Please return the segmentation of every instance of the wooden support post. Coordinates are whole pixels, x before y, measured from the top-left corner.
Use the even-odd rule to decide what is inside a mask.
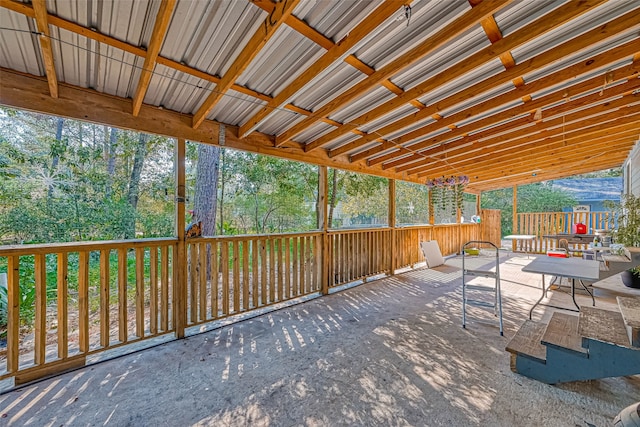
[[[513,210],[512,223],[512,234],[518,234],[517,219],[517,185],[513,185],[513,199],[512,206]],[[517,246],[517,240],[513,239],[512,242],[512,251],[515,251]]]
[[[396,246],[396,181],[390,178],[389,183],[389,189],[388,194],[389,200],[388,205],[389,211],[388,215],[389,221],[389,227],[391,228],[390,261],[390,269],[389,274],[393,276],[396,269],[397,269]]]
[[[175,277],[176,281],[173,286],[174,296],[173,312],[176,338],[183,338],[185,333],[186,317],[186,309],[187,289],[186,285],[187,271],[187,265],[185,235],[185,200],[186,196],[185,177],[185,140],[179,137],[176,144],[175,172],[176,174],[176,222],[177,248],[174,261],[174,267],[176,271]]]
[[[328,214],[328,168],[325,166],[318,166],[319,179],[318,183],[317,212],[318,227],[322,234],[322,245],[320,253],[321,258],[319,263],[321,267],[320,278],[320,290],[323,295],[328,294],[329,286],[329,266],[331,261],[329,257]]]

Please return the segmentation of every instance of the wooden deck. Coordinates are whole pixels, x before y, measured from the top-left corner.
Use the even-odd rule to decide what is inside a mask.
[[[511,372],[506,343],[525,320],[530,306],[539,295],[539,277],[519,272],[527,257],[506,255],[501,264],[505,326],[505,337],[500,337],[492,312],[475,306],[466,330],[461,328],[460,278],[459,259],[450,259],[443,268],[430,270],[422,268],[408,271],[225,326],[229,319],[210,325],[211,331],[67,373],[0,396],[7,425],[44,425],[55,419],[58,424],[157,425],[195,424],[206,425],[284,425],[299,424],[334,425],[399,424],[422,425],[426,420],[435,425],[573,425],[586,422],[604,426],[623,408],[634,402],[640,393],[640,381],[637,377],[571,384],[571,388],[541,387],[539,383]],[[549,293],[554,303],[572,305],[569,295],[558,291]],[[614,305],[615,298],[598,294],[597,306]],[[553,309],[540,309],[539,318],[551,317]]]

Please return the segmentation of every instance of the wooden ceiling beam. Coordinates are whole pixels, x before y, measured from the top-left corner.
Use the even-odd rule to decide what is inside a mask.
[[[517,158],[521,152],[532,146],[538,147],[542,150],[551,149],[558,146],[566,146],[575,143],[576,139],[585,141],[598,140],[614,137],[640,136],[640,125],[633,119],[630,123],[614,126],[614,124],[603,125],[598,129],[587,129],[582,133],[578,132],[568,136],[562,133],[544,137],[527,136],[514,140],[509,143],[486,149],[471,149],[450,157],[434,157],[403,171],[411,175],[417,174],[419,178],[425,176],[441,169],[454,168],[463,168],[479,164],[490,165],[493,160],[507,160],[511,157]]]
[[[168,28],[176,2],[176,0],[162,0],[159,8],[147,51],[144,63],[133,100],[132,105],[132,114],[137,117],[147,91],[157,60],[158,55]]]
[[[545,140],[550,143],[560,141],[569,141],[576,138],[585,138],[589,136],[601,136],[610,133],[620,132],[636,128],[636,123],[640,118],[633,114],[624,117],[613,114],[601,116],[605,122],[597,122],[591,121],[591,127],[579,127],[580,125],[570,131],[552,130],[534,134],[526,134],[516,138],[508,137],[497,137],[493,139],[480,142],[467,149],[462,149],[456,152],[447,153],[439,157],[431,156],[430,160],[405,171],[410,175],[428,170],[434,163],[463,161],[473,157],[474,161],[482,161],[485,157],[501,151],[519,149],[524,146],[538,141]]]
[[[509,4],[513,0],[495,0],[481,3],[460,17],[451,22],[431,37],[390,63],[381,68],[366,78],[331,100],[315,111],[314,115],[297,123],[276,138],[276,145],[280,146],[308,128],[323,117],[327,116],[342,106],[352,101],[360,95],[413,63],[423,58],[427,55],[470,28],[482,19]]]
[[[81,88],[63,83],[59,83],[59,98],[55,99],[48,96],[48,86],[45,78],[26,74],[0,68],[0,105],[107,125],[125,129],[177,138],[214,145],[218,145],[219,124],[206,119],[198,129],[192,129],[192,116],[143,104],[139,115],[135,118],[130,112],[131,100],[100,93],[94,90]],[[225,147],[270,156],[394,179],[416,182],[414,178],[377,168],[369,168],[363,165],[352,165],[345,160],[329,159],[324,152],[306,153],[299,147],[274,148],[272,137],[256,132],[242,139],[237,137],[237,126],[225,125],[226,138]]]
[[[219,82],[193,116],[193,128],[195,129],[204,121],[206,117],[249,65],[279,28],[284,22],[286,17],[290,15],[298,4],[300,0],[290,0],[277,3],[274,9],[264,21],[238,55]]]
[[[276,109],[283,105],[290,98],[337,60],[344,55],[392,15],[397,12],[402,5],[397,2],[384,2],[354,28],[339,42],[335,44],[321,57],[316,62],[303,72],[292,82],[248,120],[239,128],[239,136],[243,137],[252,131],[269,115]]]
[[[492,137],[498,135],[506,137],[515,137],[528,133],[534,133],[578,120],[591,115],[598,114],[624,106],[639,101],[639,97],[633,95],[633,91],[640,88],[640,79],[632,79],[624,84],[618,85],[607,90],[606,96],[603,100],[603,94],[597,93],[574,99],[544,111],[545,120],[536,120],[535,113],[480,132],[465,136],[460,139],[447,143],[447,137],[443,142],[446,148],[442,150],[437,147],[389,162],[385,157],[394,158],[398,156],[394,153],[376,158],[376,163],[382,163],[385,170],[396,166],[398,171],[405,170],[411,168],[411,164],[435,153],[441,153],[472,145],[476,141]],[[561,114],[563,115],[554,119],[547,119]],[[453,132],[458,133],[459,129],[465,130],[460,128]],[[621,98],[611,99],[621,95]],[[385,159],[380,162],[379,159]]]
[[[39,34],[39,41],[47,79],[49,88],[50,96],[54,98],[58,98],[58,83],[51,42],[46,4],[45,0],[32,0],[33,7],[36,24]]]
[[[49,14],[48,17],[49,24],[65,30],[134,55],[142,57],[146,57],[147,52],[145,49],[135,46],[99,32],[79,25],[75,23],[61,18],[54,15]],[[207,81],[218,84],[220,78],[197,69],[162,56],[157,56],[157,63]],[[0,7],[5,8],[35,19],[35,13],[33,9],[30,5],[12,0],[0,0]],[[272,99],[271,97],[240,85],[234,84],[231,89],[267,102]],[[309,111],[307,115],[311,114]]]
[[[393,148],[398,148],[397,155],[411,154],[419,150],[423,150],[451,139],[455,135],[466,133],[470,134],[483,128],[516,118],[520,115],[526,114],[560,101],[570,99],[583,93],[603,86],[603,79],[600,75],[577,84],[557,91],[512,108],[507,109],[464,126],[454,131],[444,133],[432,138],[418,142],[406,147],[400,146],[400,139],[418,138],[418,134],[426,135],[439,130],[440,124],[433,123],[418,129],[400,137],[397,144],[393,144]],[[597,69],[629,56],[628,52],[637,48],[635,40],[608,52],[555,73],[473,106],[465,110],[442,119],[442,123],[462,121],[466,118],[476,116],[482,113],[514,101],[520,99],[521,95],[528,92],[534,93],[571,79],[565,76],[574,76],[583,74],[589,70],[592,65],[598,64]],[[640,62],[634,62],[628,65],[606,73],[613,78],[612,83],[627,79],[637,77],[640,67]],[[351,160],[355,162],[374,156],[383,151],[380,146],[351,155]],[[457,147],[454,141],[443,146],[432,148],[440,151]],[[367,160],[369,165],[375,164],[381,159],[376,158]],[[580,73],[570,73],[579,71]]]
[[[581,3],[570,2],[504,38],[499,39],[494,43],[462,61],[406,91],[402,97],[396,98],[384,103],[352,120],[352,124],[347,124],[307,144],[307,151],[317,148],[343,135],[350,129],[372,121],[385,115],[399,108],[410,101],[426,94],[436,88],[468,73],[489,61],[513,49],[526,43],[532,39],[549,31],[584,13],[602,3],[604,0],[595,0]],[[504,83],[523,75],[523,67],[512,66],[505,72],[493,77],[493,79],[499,78]],[[349,144],[352,149],[376,139],[378,132],[382,135],[388,134],[389,125],[382,128],[383,129]],[[420,115],[421,121],[442,110],[428,107],[410,116]],[[405,127],[406,119],[396,131]],[[507,71],[518,68],[518,71],[512,72]],[[468,95],[463,99],[469,99]],[[413,119],[412,123],[418,121]]]
[[[585,157],[571,158],[564,157],[553,160],[549,163],[547,163],[544,169],[534,168],[528,165],[502,169],[498,173],[486,174],[479,173],[470,179],[472,183],[477,180],[478,184],[484,181],[500,179],[506,179],[517,176],[528,177],[534,176],[540,178],[546,173],[564,172],[562,176],[575,175],[586,172],[597,170],[607,169],[607,166],[601,166],[604,164],[615,166],[620,164],[626,157],[629,153],[618,150],[605,151]],[[501,187],[513,186],[512,182]],[[550,178],[543,178],[537,180],[544,180]],[[570,175],[566,171],[571,171]]]
[[[590,162],[584,162],[570,163],[551,168],[545,171],[537,172],[534,177],[529,173],[524,172],[519,174],[514,174],[503,176],[483,179],[475,184],[469,184],[465,191],[476,193],[494,190],[509,187],[540,182],[555,179],[562,178],[567,176],[567,168],[570,168],[573,174],[576,175],[619,167],[620,163],[624,160],[623,156],[616,156],[605,159],[598,158]]]
[[[428,118],[430,113],[445,110],[479,95],[516,77],[547,66],[593,44],[602,42],[621,33],[640,26],[640,15],[630,12],[604,25],[594,29],[515,66],[435,103],[420,111],[397,121],[376,131],[376,137],[397,132]],[[389,145],[407,143],[417,138],[482,113],[523,98],[529,98],[532,93],[578,76],[575,69],[580,69],[582,74],[598,69],[612,62],[612,58],[620,53],[620,49],[616,48],[554,73],[552,78],[546,77],[516,88],[508,93],[500,95],[423,127],[419,131],[413,131],[398,138],[393,141],[370,150],[368,156],[377,154],[388,149]],[[354,148],[370,142],[374,137],[368,135],[352,143]],[[637,39],[625,44],[621,49],[631,49],[637,51],[637,43]]]
[[[616,145],[625,144],[628,149],[638,138],[638,125],[635,129],[624,132],[604,135],[589,135],[579,140],[563,141],[559,138],[554,138],[552,143],[547,140],[533,142],[516,150],[495,153],[489,158],[483,157],[477,161],[451,162],[443,166],[431,168],[417,175],[421,178],[435,177],[450,175],[452,171],[461,171],[456,174],[462,173],[471,176],[488,171],[494,168],[500,169],[504,165],[512,166],[526,163],[531,167],[541,167],[546,162],[557,157],[579,155],[586,153],[596,154],[600,151],[608,149]]]
[[[328,51],[335,46],[334,42],[310,26],[305,22],[291,14],[284,22],[290,27]],[[355,55],[351,54],[344,59],[344,62],[352,66],[363,73],[369,75],[373,74],[376,70],[371,67],[360,60]],[[396,95],[402,95],[404,91],[388,79],[384,79],[380,84]],[[275,3],[269,0],[252,0],[252,3],[268,12],[273,10]],[[326,117],[320,120],[336,127],[342,124]],[[410,103],[418,109],[425,108],[425,105],[415,99]],[[398,5],[399,8],[402,5],[410,5],[412,1],[405,1]],[[295,111],[293,104],[287,104],[285,108]],[[355,129],[351,132],[360,136],[364,133]],[[311,113],[305,115],[310,116]]]

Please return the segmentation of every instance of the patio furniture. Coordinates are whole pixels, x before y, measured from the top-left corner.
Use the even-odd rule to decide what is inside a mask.
[[[516,246],[518,241],[531,242],[537,237],[534,235],[509,235],[504,237],[505,241],[506,240],[516,241]],[[529,258],[529,249],[526,244],[522,244],[521,249],[527,254],[527,258]]]
[[[542,275],[542,294],[529,311],[529,319],[531,319],[533,311],[538,305],[543,305],[554,308],[572,311],[580,311],[580,308],[575,299],[575,282],[578,281],[582,287],[591,297],[593,306],[595,306],[595,300],[592,294],[582,280],[595,281],[599,280],[599,262],[586,260],[578,258],[538,257],[522,269],[523,272],[538,273]],[[570,279],[571,287],[571,296],[576,309],[562,307],[544,303],[542,301],[553,281],[547,287],[545,284],[545,275],[551,275]]]
[[[500,335],[503,336],[503,326],[499,266],[499,248],[491,242],[485,241],[469,241],[463,245],[461,252],[462,254],[462,287],[463,313],[462,326],[466,329],[467,308],[467,304],[484,307],[493,308],[494,314],[499,320]],[[483,250],[473,251],[469,251],[470,248],[476,249],[475,246],[488,245],[492,247],[491,252],[495,251],[495,265],[494,270],[484,268],[480,269],[469,269],[466,260],[470,257],[479,257]],[[493,302],[489,302],[482,300],[473,299],[468,297],[468,291],[493,292]],[[494,279],[494,283],[491,285],[468,284],[469,277],[481,277]],[[477,253],[477,255],[470,255],[470,253]],[[494,258],[492,253],[491,258]]]
[[[437,241],[432,240],[430,241],[426,241],[420,242],[420,247],[423,253],[428,268],[432,268],[444,264],[444,257],[443,257]]]

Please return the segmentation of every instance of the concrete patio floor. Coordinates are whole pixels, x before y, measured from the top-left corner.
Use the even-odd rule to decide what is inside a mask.
[[[525,319],[532,304],[540,294],[540,276],[519,271],[529,260],[523,256],[504,255],[501,259],[505,336],[499,336],[496,319],[484,309],[475,308],[466,330],[461,328],[460,259],[451,259],[439,270],[418,269],[378,280],[181,340],[77,370],[0,395],[0,425],[55,426],[67,425],[118,426],[180,426],[184,425],[279,426],[413,425],[418,426],[607,426],[620,410],[640,399],[640,375],[549,386],[511,372],[505,345]],[[598,307],[613,306],[615,295],[598,292]],[[554,303],[571,306],[570,296],[560,292],[553,292]],[[539,307],[534,318],[549,318],[552,309]],[[591,303],[586,296],[578,295],[578,302]]]

